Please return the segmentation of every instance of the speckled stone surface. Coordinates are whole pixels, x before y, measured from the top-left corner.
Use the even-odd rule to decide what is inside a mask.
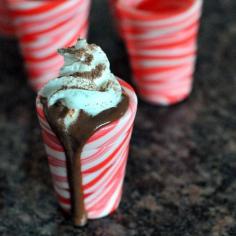
[[[70,221],[64,219],[58,207],[52,188],[52,184],[43,145],[41,140],[39,127],[34,110],[34,103],[35,95],[27,85],[17,45],[14,40],[0,39],[0,135],[0,236],[69,236],[73,235],[88,236],[221,236],[236,236],[236,90],[236,49],[235,45],[236,37],[236,0],[205,0],[199,44],[199,56],[195,78],[194,90],[190,98],[181,104],[168,108],[161,108],[140,102],[132,140],[123,197],[119,210],[113,215],[104,219],[92,221],[83,229],[75,229],[70,225]],[[90,41],[100,44],[108,54],[111,61],[113,71],[126,80],[130,80],[128,61],[123,45],[111,27],[111,18],[107,13],[108,9],[104,0],[94,0],[91,16],[91,24]]]

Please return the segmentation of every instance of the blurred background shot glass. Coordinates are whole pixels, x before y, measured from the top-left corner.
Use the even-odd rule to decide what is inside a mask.
[[[167,0],[163,1],[159,0],[117,0],[113,2],[118,24],[118,30],[125,42],[130,58],[133,75],[133,79],[136,85],[139,94],[142,99],[155,104],[162,105],[169,105],[177,103],[188,97],[192,89],[193,79],[197,49],[197,38],[202,7],[202,0]]]
[[[14,25],[15,31],[18,38],[20,46],[25,63],[26,70],[28,74],[29,83],[36,92],[49,80],[58,76],[59,74],[59,70],[63,64],[63,58],[57,53],[57,49],[72,46],[76,42],[77,38],[86,38],[88,29],[88,18],[90,7],[90,0],[77,0],[69,1],[65,0],[55,1],[47,0],[43,1],[23,0],[6,0],[10,14],[11,19]]]

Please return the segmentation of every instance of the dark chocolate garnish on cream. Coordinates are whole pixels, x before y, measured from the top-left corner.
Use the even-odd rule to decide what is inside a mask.
[[[71,75],[77,77],[82,77],[88,79],[92,79],[92,80],[97,78],[100,77],[101,77],[103,71],[105,70],[106,66],[103,64],[98,64],[95,68],[90,71],[81,72],[77,72]]]

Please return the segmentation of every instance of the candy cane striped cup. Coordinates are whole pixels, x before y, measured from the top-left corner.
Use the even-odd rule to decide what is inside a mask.
[[[7,5],[6,0],[0,0],[0,35],[7,36],[14,36],[14,28],[12,24],[11,17],[10,17]]]
[[[195,65],[197,47],[196,43],[202,4],[202,0],[168,0],[164,1],[148,0],[118,0],[115,6],[119,24],[119,29],[125,41],[131,61],[134,82],[136,83],[139,94],[143,99],[156,104],[165,105],[174,104],[183,100],[190,94],[192,88],[193,76]]]
[[[58,76],[59,70],[63,64],[63,58],[57,52],[57,48],[64,48],[73,45],[79,37],[84,38],[86,37],[88,28],[88,18],[91,0],[80,0],[66,1],[68,0],[53,1],[45,0],[47,1],[21,0],[16,1],[14,0],[7,0],[8,2],[10,13],[13,20],[17,35],[19,39],[20,45],[24,59],[29,78],[29,82],[36,91],[40,89],[47,81]]]
[[[122,193],[122,187],[126,168],[126,164],[128,155],[130,138],[132,133],[133,125],[137,107],[137,98],[134,91],[126,82],[119,80],[121,85],[129,97],[129,108],[122,118],[100,129],[93,135],[89,139],[83,149],[81,156],[82,174],[83,190],[85,206],[89,219],[94,219],[106,216],[116,210],[120,201]],[[54,133],[51,129],[45,117],[42,106],[38,97],[36,102],[38,118],[42,129],[42,134],[44,142],[55,191],[60,205],[65,211],[69,211],[71,207],[69,186],[67,176],[65,151]]]

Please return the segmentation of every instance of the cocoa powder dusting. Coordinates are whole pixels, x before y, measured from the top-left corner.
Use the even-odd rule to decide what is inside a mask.
[[[62,54],[66,53],[71,54],[73,54],[76,50],[75,46],[73,46],[71,47],[58,49],[58,53]]]
[[[84,63],[88,65],[91,65],[91,63],[93,59],[93,55],[88,53],[85,53],[85,59]]]
[[[104,71],[106,67],[105,64],[98,64],[95,68],[90,71],[78,72],[77,72],[73,74],[72,75],[72,76],[77,77],[81,77],[86,79],[90,79],[93,80],[102,76],[102,72]]]
[[[71,47],[60,49],[57,51],[61,54],[69,53],[68,54],[74,55],[75,58],[80,60],[80,62],[85,64],[87,65],[91,65],[91,63],[93,59],[93,55],[86,52],[87,51],[86,48],[80,48],[78,49],[73,46]],[[85,59],[83,62],[81,59],[84,55]],[[91,46],[90,49],[92,50]]]

